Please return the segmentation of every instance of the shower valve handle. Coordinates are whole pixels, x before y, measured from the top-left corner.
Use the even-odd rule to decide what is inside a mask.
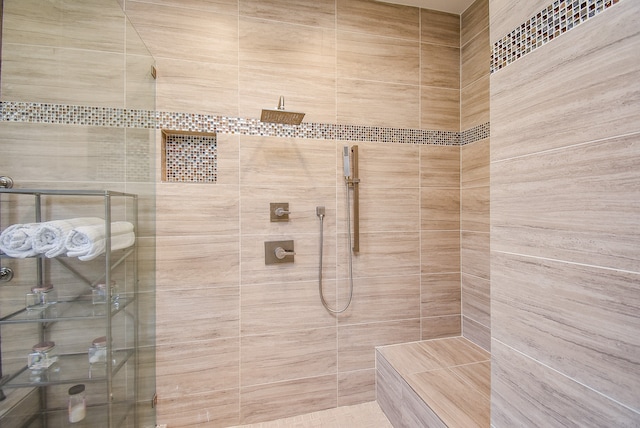
[[[291,255],[291,256],[296,254],[295,251],[288,251],[282,248],[282,247],[278,247],[274,250],[276,258],[280,260],[284,259],[287,256]]]
[[[281,216],[290,214],[291,212],[281,207],[279,207],[275,209],[275,214],[280,217]]]

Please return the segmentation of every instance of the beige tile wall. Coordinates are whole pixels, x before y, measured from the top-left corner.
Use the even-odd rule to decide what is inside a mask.
[[[639,212],[638,135],[640,61],[637,54],[640,36],[635,18],[640,12],[640,4],[632,1],[622,1],[491,76],[491,281],[491,314],[493,359],[492,422],[496,427],[528,425],[634,426],[640,419],[640,401],[634,392],[640,388],[640,334],[638,287],[640,279],[638,240]],[[493,24],[512,23],[505,11],[522,10],[514,1],[491,0],[492,40],[502,35],[493,35]],[[527,10],[517,13],[520,23],[530,18]]]
[[[490,350],[490,279],[488,253],[489,249],[489,220],[490,216],[489,197],[489,137],[460,147],[460,215],[462,331],[464,336],[485,349]],[[461,129],[466,130],[489,122],[489,71],[491,52],[489,41],[489,0],[477,0],[461,15]]]
[[[351,307],[336,317],[322,307],[318,293],[319,224],[314,207],[325,206],[323,280],[325,297],[333,307],[344,305],[348,296],[348,252],[341,156],[342,146],[351,142],[219,135],[219,182],[214,185],[160,183],[158,193],[158,421],[175,427],[212,421],[213,427],[266,420],[375,399],[374,346],[460,334],[460,274],[459,241],[460,148],[359,142],[361,189],[361,253],[353,259],[354,295]],[[306,112],[305,121],[460,131],[460,17],[408,7],[360,0],[318,1],[239,1],[237,10],[222,2],[134,1],[127,1],[127,13],[158,61],[158,109],[257,118],[262,108],[274,108],[280,94],[285,96],[287,109]],[[294,238],[296,253],[294,265],[265,266],[263,241]],[[292,212],[290,223],[269,223],[268,202],[289,201]],[[216,358],[199,363],[181,353],[199,347]]]
[[[118,3],[93,0],[79,2],[22,0],[5,0],[3,4],[2,67],[1,101],[52,104],[51,108],[64,117],[64,104],[96,107],[154,109],[154,82],[149,73],[152,60],[139,38],[128,23]],[[64,119],[59,123],[21,123],[5,121],[0,127],[0,171],[14,179],[15,188],[78,189],[105,189],[138,193],[139,223],[137,234],[139,261],[141,373],[139,396],[144,402],[139,414],[146,424],[152,424],[155,418],[148,404],[155,391],[154,353],[155,337],[155,203],[155,147],[153,130],[109,126],[86,126],[80,123],[64,124]],[[24,293],[36,280],[34,259],[8,260],[3,257],[2,265],[11,267],[16,274],[9,287],[1,287],[0,299],[3,315],[24,306]],[[85,352],[91,340],[105,332],[105,324],[92,320],[81,326],[59,323],[48,328],[60,352]],[[13,331],[3,329],[3,363],[5,375],[24,365],[24,351],[38,341],[35,325],[25,325]],[[104,214],[103,201],[58,197],[44,201],[43,220]],[[86,284],[52,261],[45,270],[45,277],[51,278],[63,298],[87,293]],[[5,195],[2,201],[2,228],[14,223],[34,220],[32,197],[22,197],[22,203]],[[76,269],[88,278],[97,279],[96,273],[105,270],[98,262],[75,263]],[[118,397],[124,392],[132,396],[133,377],[129,373],[125,382],[122,376],[113,383]],[[123,264],[112,273],[123,291],[133,283],[125,279],[125,270],[131,266]],[[51,404],[64,406],[65,387],[60,386],[48,392]],[[118,324],[112,331],[117,343],[124,345],[125,328]],[[124,220],[121,207],[114,201],[113,211],[115,218]],[[88,386],[89,395],[95,395],[99,386]],[[9,394],[15,397],[25,390],[15,389]],[[2,414],[8,407],[7,400],[0,405]],[[133,426],[133,419],[122,426]]]

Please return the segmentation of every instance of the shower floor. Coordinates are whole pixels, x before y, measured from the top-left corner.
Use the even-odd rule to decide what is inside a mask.
[[[376,401],[362,404],[335,408],[277,420],[273,421],[232,427],[230,428],[393,428],[393,427],[380,408]]]

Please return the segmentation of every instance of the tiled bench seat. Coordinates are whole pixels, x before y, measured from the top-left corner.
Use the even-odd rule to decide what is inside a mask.
[[[462,337],[453,337],[379,347],[376,350],[376,367],[377,401],[388,418],[395,428],[438,427],[461,428],[490,427],[490,354],[486,351]]]

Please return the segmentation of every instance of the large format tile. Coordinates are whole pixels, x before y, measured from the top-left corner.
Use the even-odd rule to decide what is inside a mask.
[[[178,292],[174,291],[160,291],[156,294],[157,316],[156,328],[158,345],[168,345],[174,343],[184,342],[186,346],[194,346],[194,342],[208,339],[237,337],[240,323],[239,304],[239,287],[225,287],[227,288],[203,289],[183,289]],[[190,333],[186,337],[185,332]]]
[[[532,255],[639,272],[638,262],[640,255],[637,244],[640,234],[640,178],[637,173],[637,160],[640,153],[639,133],[616,138],[499,162],[492,163],[491,210],[491,228],[492,250]]]
[[[238,67],[234,65],[222,65],[206,62],[185,61],[178,59],[159,57],[156,67],[161,77],[157,83],[157,90],[156,105],[158,110],[163,111],[186,112],[195,112],[203,114],[217,115],[234,117],[238,115]]]
[[[353,272],[356,277],[375,276],[393,276],[418,275],[420,271],[420,245],[419,232],[366,232],[360,231],[360,252],[353,257]],[[340,234],[338,238],[340,243],[345,243],[338,248],[338,277],[347,272],[348,257],[347,239],[346,234]]]
[[[163,398],[159,395],[157,410],[157,423],[170,423],[172,427],[190,427],[197,425],[211,423],[212,419],[215,418],[215,424],[221,426],[228,426],[240,423],[239,407],[240,405],[240,396],[238,388],[229,390],[217,391],[211,391],[201,394],[195,394],[184,397]]]
[[[320,301],[317,281],[308,282],[273,284],[246,286],[241,286],[241,335],[273,334],[300,329],[304,330],[335,326],[336,324],[335,318],[324,309]],[[335,295],[335,281],[325,281],[325,291],[327,295]]]
[[[436,370],[408,375],[407,380],[409,384],[448,427],[485,428],[490,425],[490,402],[489,397],[478,393],[466,383],[446,369]]]
[[[377,277],[354,278],[354,284],[353,299],[347,311],[339,315],[339,325],[396,320],[399,319],[416,318],[420,317],[420,275],[407,276]],[[346,290],[348,286],[348,279],[340,281],[342,289]]]
[[[474,232],[462,230],[460,236],[460,248],[461,270],[463,273],[476,276],[488,280],[490,277],[490,258],[489,254],[490,248],[490,234],[482,232]]]
[[[638,292],[639,274],[515,255],[493,252],[492,257],[492,336],[572,379],[633,409],[640,410],[640,398],[636,392],[640,386],[640,378],[628,374],[637,372],[640,365],[640,341],[637,333],[640,329],[640,296]]]
[[[154,57],[172,58],[187,61],[208,62],[224,65],[238,66],[238,17],[209,10],[201,10],[180,7],[174,4],[152,4],[144,2],[129,0],[126,6],[127,15],[145,42]],[[215,43],[210,42],[215,39]]]
[[[489,40],[489,29],[487,28],[477,35],[461,48],[461,62],[462,66],[461,75],[461,87],[464,88],[481,78],[486,76],[490,73],[491,55],[492,49]]]
[[[421,276],[421,317],[430,317],[456,315],[460,315],[461,304],[460,277],[460,273],[451,273],[447,274],[433,274]]]
[[[211,184],[191,183],[163,183],[157,187],[157,210],[156,223],[158,236],[169,236],[238,235],[240,230],[239,202],[238,187]]]
[[[421,187],[439,187],[458,188],[460,185],[460,147],[456,146],[446,146],[424,145],[420,147],[420,183]]]
[[[348,124],[402,128],[419,128],[420,102],[420,86],[393,83],[362,80],[338,79],[337,90],[337,118],[339,124]],[[440,99],[434,100],[433,104],[438,103]],[[446,97],[442,97],[445,102],[449,101]]]
[[[241,402],[243,403],[241,411],[241,419],[242,423],[265,421],[327,409],[336,407],[337,401],[336,391],[337,387],[337,375],[331,375],[321,376],[241,388]]]
[[[340,372],[368,369],[375,367],[375,348],[379,346],[407,342],[412,342],[420,339],[420,324],[419,319],[406,320],[343,326],[338,328],[338,367]]]
[[[336,9],[335,0],[322,0],[310,2],[305,0],[297,0],[293,1],[289,0],[237,0],[233,2],[239,5],[239,15],[274,21],[279,21],[308,26],[319,27],[334,28],[336,20]]]
[[[420,85],[459,89],[460,87],[460,49],[456,47],[426,43],[420,43],[421,76]]]
[[[336,328],[324,328],[322,329],[302,330],[280,333],[241,337],[241,387],[282,381],[307,377],[326,375],[337,372]]]
[[[432,130],[453,131],[458,132],[460,129],[460,91],[457,89],[430,87],[422,86],[420,96],[420,128]]]
[[[461,208],[460,229],[465,231],[486,232],[488,233],[490,229],[490,190],[489,186],[461,189]]]
[[[412,85],[418,85],[420,81],[420,46],[418,42],[374,35],[356,33],[345,31],[339,31],[337,37],[337,78],[370,80]]]
[[[348,142],[344,145],[357,145],[359,156],[359,177],[362,183],[361,187],[371,187],[392,189],[401,188],[416,188],[420,186],[420,161],[419,154],[422,147],[410,144],[385,144],[362,142]],[[342,183],[342,153],[343,145],[337,144],[338,173],[341,187],[345,187]]]
[[[423,187],[420,191],[421,200],[420,219],[421,225],[420,230],[456,230],[460,229],[460,189],[456,188]]]
[[[495,339],[492,344],[492,423],[496,426],[539,426],[542,420],[546,427],[561,428],[569,426],[618,427],[636,427],[640,414],[578,382],[508,347]]]
[[[24,45],[3,43],[2,54],[2,101],[13,101],[112,107],[124,107],[125,74],[123,53],[116,53],[30,45]]]
[[[489,26],[489,0],[475,0],[461,15],[461,29],[460,44],[464,45],[479,33]]]
[[[482,125],[490,121],[489,97],[490,95],[490,78],[488,73],[482,76],[462,89],[460,98],[461,106],[461,131],[468,130],[476,126]]]
[[[100,0],[87,0],[80,2],[59,1],[53,2],[43,2],[36,0],[6,0],[3,5],[3,43],[16,43],[21,44],[119,53],[123,53],[124,45],[124,15],[121,8],[114,2],[106,3]],[[9,75],[4,72],[3,77]]]
[[[463,337],[491,353],[491,328],[481,324],[463,315],[462,320],[462,324],[461,333]]]
[[[489,280],[472,275],[463,272],[462,277],[462,292],[461,296],[462,304],[462,313],[467,317],[485,326],[489,327],[491,323],[490,317],[491,313],[490,308],[491,304],[490,297],[490,287],[491,285]]]
[[[348,406],[360,403],[376,401],[376,373],[375,369],[360,370],[338,373],[338,406]]]
[[[196,342],[182,343],[176,342],[156,347],[156,379],[158,395],[165,399],[203,393],[215,390],[232,389],[237,386],[240,366],[240,347],[238,338],[226,338],[228,339],[207,340]],[[216,356],[214,358],[206,358],[202,356],[207,354]]]
[[[416,231],[419,227],[420,217],[419,188],[395,188],[391,192],[389,188],[368,186],[363,183],[359,193],[359,218],[361,231],[373,232],[377,231],[388,232],[394,231],[407,233]],[[344,198],[340,198],[338,202],[338,212],[345,213],[345,203]],[[343,217],[338,230],[346,231],[346,221]]]
[[[166,6],[179,7],[198,10],[206,12],[215,12],[229,14],[238,14],[238,0],[208,0],[204,1],[200,0],[142,0],[149,3]],[[126,0],[127,6],[132,2],[139,1],[137,0]]]
[[[335,146],[323,140],[310,140],[291,138],[248,136],[240,136],[240,162],[242,166],[241,185],[255,185],[259,186],[267,183],[272,186],[298,186],[306,188],[319,186],[323,187],[335,185]]]
[[[421,9],[420,14],[421,23],[420,27],[421,35],[421,42],[442,45],[451,46],[456,48],[460,48],[460,16],[455,14],[426,9]]]
[[[460,272],[460,231],[421,231],[421,271],[424,274],[437,273],[455,273]]]
[[[238,236],[210,236],[205,239],[201,236],[195,236],[163,237],[157,237],[157,251],[155,260],[157,264],[156,279],[158,290],[175,290],[184,287],[203,287],[238,286],[240,278],[240,250]]]
[[[418,40],[420,31],[419,8],[380,2],[372,2],[365,0],[337,0],[337,19],[338,29],[348,31],[403,39]]]
[[[461,321],[462,321],[460,314],[451,315],[428,317],[421,317],[421,340],[426,340],[446,338],[460,336],[462,331]]]
[[[316,27],[303,26],[263,20],[245,17],[240,17],[239,24],[239,65],[244,68],[253,68],[276,71],[287,70],[303,73],[313,73],[319,76],[334,73],[336,60],[335,51],[335,30]]]
[[[460,182],[462,188],[466,188],[482,186],[488,186],[490,173],[490,142],[489,137],[481,140],[462,146],[460,150]]]
[[[491,134],[492,138],[491,157],[493,161],[625,134],[639,131],[637,119],[640,114],[640,92],[629,89],[640,79],[640,57],[636,53],[640,38],[640,27],[628,17],[640,14],[640,4],[634,1],[617,3],[611,10],[585,22],[545,46],[530,53],[525,61],[516,61],[491,77]],[[537,94],[523,98],[522,94]]]

